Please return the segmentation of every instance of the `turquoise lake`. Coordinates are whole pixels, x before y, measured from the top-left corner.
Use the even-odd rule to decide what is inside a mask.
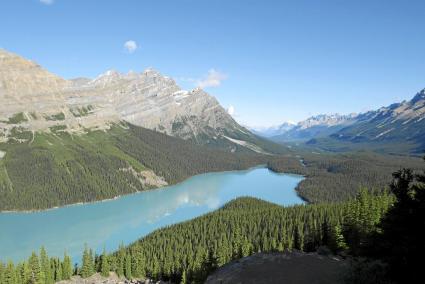
[[[46,248],[50,256],[62,256],[65,250],[70,254],[75,262],[79,261],[85,244],[99,252],[105,247],[108,252],[117,248],[121,243],[129,244],[157,229],[168,225],[191,219],[214,210],[231,200],[243,196],[255,197],[281,205],[303,204],[303,200],[297,195],[294,189],[303,178],[301,176],[275,173],[265,168],[254,168],[246,171],[235,171],[203,174],[192,177],[179,184],[158,189],[125,196],[112,200],[87,204],[69,206],[51,210],[31,213],[0,213],[0,259],[4,261],[8,260],[19,261],[27,258],[33,250],[38,250],[42,245]]]

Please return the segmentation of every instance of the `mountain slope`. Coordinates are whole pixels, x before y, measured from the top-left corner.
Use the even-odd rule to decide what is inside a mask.
[[[115,197],[121,195],[175,183],[196,174],[213,171],[244,169],[262,163],[266,163],[266,154],[286,152],[285,148],[256,136],[236,122],[220,105],[216,99],[200,89],[189,91],[181,90],[173,80],[152,69],[139,73],[122,74],[115,71],[108,71],[94,79],[81,78],[65,80],[45,70],[38,65],[11,53],[0,50],[0,210],[20,210],[43,209],[79,202],[87,202]]]
[[[329,131],[314,135],[305,144],[309,146],[326,150],[333,151],[372,150],[385,153],[400,154],[409,154],[422,155],[425,150],[425,89],[418,93],[409,101],[405,101],[354,116],[352,120],[347,124],[340,124],[335,127],[328,127]]]
[[[356,119],[356,114],[345,115],[333,114],[331,115],[319,115],[311,117],[304,121],[299,122],[298,124],[284,132],[278,135],[270,137],[271,140],[279,142],[306,141],[315,138],[320,137],[324,137],[334,133],[343,128],[351,124],[355,123]]]
[[[176,183],[196,174],[214,171],[245,169],[266,161],[266,156],[257,154],[239,153],[230,154],[223,150],[214,149],[126,123],[113,124],[108,131],[95,130],[83,135],[73,135],[61,130],[55,130],[50,133],[36,132],[34,137],[29,137],[32,143],[20,142],[0,143],[0,163],[0,210],[20,210],[43,209],[79,202],[87,202],[111,198],[121,195]]]
[[[155,130],[170,135],[193,141],[199,144],[210,144],[232,151],[245,150],[263,152],[268,151],[255,143],[259,142],[270,147],[280,148],[257,137],[248,130],[238,124],[214,98],[199,88],[189,91],[182,90],[173,80],[152,69],[148,69],[141,73],[131,72],[123,74],[110,70],[92,80],[81,78],[68,81],[46,71],[36,64],[14,54],[0,50],[0,141],[6,141],[14,129],[49,132],[50,127],[61,127],[70,133],[84,133],[88,129],[109,129],[110,125],[123,120],[142,127]]]

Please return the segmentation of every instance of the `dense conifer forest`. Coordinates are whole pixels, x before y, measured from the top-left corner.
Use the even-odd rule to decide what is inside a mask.
[[[81,265],[73,267],[69,257],[65,254],[64,259],[50,258],[42,247],[39,254],[33,253],[27,261],[17,264],[10,262],[6,264],[0,263],[0,283],[10,284],[33,283],[51,283],[64,279],[69,279],[73,273],[86,278],[97,272],[107,276],[111,270],[128,279],[148,277],[154,279],[170,280],[177,283],[202,283],[209,274],[217,268],[233,260],[259,252],[283,251],[287,250],[316,251],[325,246],[334,253],[342,253],[355,257],[351,268],[346,272],[345,279],[346,283],[403,283],[407,279],[414,280],[420,270],[420,264],[417,260],[425,253],[423,222],[425,198],[425,174],[415,174],[411,169],[403,169],[394,173],[389,187],[391,191],[362,189],[350,201],[283,207],[253,198],[239,198],[229,203],[220,209],[195,219],[158,230],[127,247],[123,247],[111,254],[104,252],[100,255],[94,255],[93,251],[86,247],[83,253]]]
[[[194,175],[207,172],[244,169],[266,162],[266,156],[257,154],[253,152],[231,153],[221,150],[199,145],[150,130],[126,124],[113,126],[109,131],[91,131],[83,135],[74,135],[61,131],[49,133],[35,133],[33,141],[23,143],[11,140],[7,143],[0,143],[0,150],[7,154],[0,160],[0,210],[24,210],[43,209],[80,202],[87,202],[110,198],[151,188],[152,186],[143,184],[134,172],[152,170],[170,184],[174,184]],[[131,168],[135,171],[122,170]]]
[[[374,153],[321,154],[301,153],[296,157],[283,157],[270,160],[268,164],[269,169],[278,172],[286,172],[300,174],[307,177],[295,188],[300,196],[310,203],[333,202],[344,201],[354,197],[358,192],[359,188],[364,187],[380,191],[385,190],[389,190],[389,185],[392,179],[392,174],[397,171],[403,168],[410,168],[415,172],[419,172],[425,169],[425,164],[420,158],[404,156],[400,156],[382,155]]]
[[[184,278],[187,283],[202,283],[209,273],[232,260],[258,252],[281,251],[295,249],[306,251],[315,251],[319,246],[327,245],[336,252],[347,247],[342,231],[346,229],[346,224],[362,222],[368,226],[368,231],[373,231],[382,216],[393,202],[393,197],[388,194],[374,195],[363,189],[356,200],[347,203],[295,206],[286,208],[253,198],[241,198],[227,204],[223,208],[190,221],[157,230],[129,247],[122,247],[113,254],[94,255],[90,249],[85,249],[80,267],[73,268],[73,273],[78,274],[85,278],[97,272],[107,275],[109,271],[114,271],[119,275],[128,278],[144,278],[163,279],[179,282]],[[0,283],[49,283],[70,277],[71,264],[67,256],[61,261],[56,258],[48,258],[42,248],[39,254],[33,254],[28,261],[15,265],[11,263],[0,265]],[[360,241],[355,238],[353,245]]]
[[[267,164],[273,171],[302,174],[308,177],[297,186],[298,194],[310,203],[316,203],[326,201],[343,201],[355,196],[361,186],[378,189],[384,189],[391,179],[391,173],[403,167],[415,169],[425,168],[418,158],[361,153],[332,155],[318,155],[307,152],[272,155],[259,154],[240,146],[234,154],[216,147],[202,146],[150,130],[124,123],[105,131],[89,131],[85,134],[74,135],[57,129],[49,133],[16,133],[20,138],[11,138],[8,143],[0,143],[0,150],[7,154],[0,160],[0,211],[45,209],[80,202],[91,202],[149,189],[156,185],[144,184],[138,174],[142,171],[150,170],[170,184],[180,182],[191,176],[207,172],[244,169],[261,164]],[[22,135],[28,138],[26,142],[20,141]],[[279,150],[267,145],[273,151]]]
[[[84,250],[81,266],[74,266],[66,253],[63,258],[49,257],[43,248],[22,263],[0,263],[0,283],[12,284],[31,283],[51,283],[77,275],[87,278],[96,272],[106,276],[111,270],[126,278],[152,278],[187,283],[200,283],[215,269],[231,261],[254,253],[291,250],[314,251],[325,246],[335,253],[343,252],[358,259],[347,274],[348,283],[383,283],[402,283],[397,266],[407,270],[416,265],[412,259],[425,251],[422,245],[418,244],[416,225],[423,226],[423,220],[417,216],[424,216],[424,176],[417,173],[425,168],[423,161],[416,158],[365,153],[329,155],[306,153],[278,155],[263,155],[249,151],[230,154],[222,150],[198,145],[149,130],[125,124],[113,126],[108,132],[94,131],[78,136],[59,131],[51,134],[36,134],[32,143],[9,143],[0,145],[0,149],[8,154],[0,162],[0,209],[39,209],[81,201],[92,201],[150,188],[144,185],[131,172],[121,170],[130,167],[137,171],[152,170],[171,184],[179,182],[192,175],[206,172],[241,169],[265,163],[273,171],[301,174],[307,177],[296,187],[299,194],[309,205],[283,207],[253,198],[239,198],[218,210],[195,219],[158,230],[127,247],[121,247],[116,253],[96,255],[89,247]],[[388,252],[389,247],[400,246],[401,239],[401,247],[393,254]]]

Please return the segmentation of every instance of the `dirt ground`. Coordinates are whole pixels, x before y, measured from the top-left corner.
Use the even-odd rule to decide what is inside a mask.
[[[241,283],[259,283],[266,284],[270,283],[289,284],[331,284],[342,283],[341,276],[347,265],[346,261],[334,256],[325,256],[314,253],[288,252],[284,253],[259,253],[230,263],[222,267],[207,278],[206,284],[212,284],[219,283],[223,284],[228,283],[236,284]]]

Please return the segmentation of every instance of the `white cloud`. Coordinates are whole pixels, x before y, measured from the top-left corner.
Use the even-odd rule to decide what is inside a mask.
[[[124,43],[124,47],[127,51],[127,52],[132,53],[136,52],[135,51],[138,47],[137,43],[136,42],[132,40],[129,40]]]
[[[208,72],[207,77],[206,75],[203,79],[199,80],[197,86],[201,88],[214,87],[220,86],[222,81],[226,79],[227,79],[227,75],[220,72],[214,69],[210,69]]]
[[[39,0],[42,4],[49,5],[53,4],[55,0]]]
[[[234,106],[230,105],[227,109],[228,114],[232,116],[236,113],[235,112]]]

